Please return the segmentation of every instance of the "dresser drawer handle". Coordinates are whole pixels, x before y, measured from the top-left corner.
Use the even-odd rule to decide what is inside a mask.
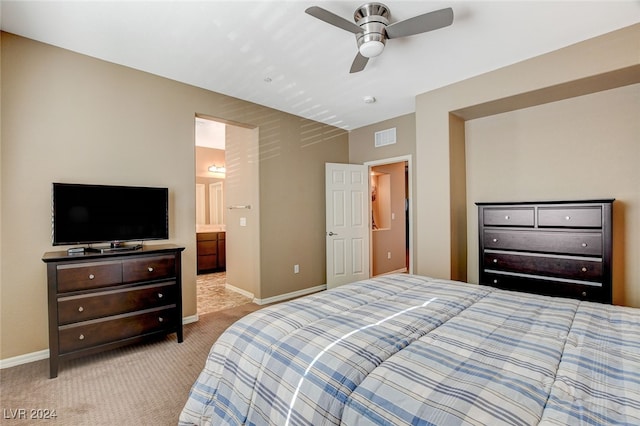
[[[509,215],[505,215],[505,219],[508,220],[510,220],[510,216]]]
[[[587,292],[585,291],[583,291],[582,294],[583,297],[586,297],[587,296]]]
[[[495,284],[499,283],[498,282],[498,279],[494,279],[493,282]]]
[[[89,274],[88,278],[91,280],[93,280],[95,277],[95,275],[93,274]]]
[[[85,338],[86,337],[82,334],[79,335],[79,340],[84,340]]]
[[[498,263],[498,259],[493,259],[493,263]]]
[[[163,298],[163,293],[158,293],[158,298]]]
[[[571,217],[569,216],[565,216],[565,220],[569,221],[570,219],[571,221]]]
[[[158,320],[161,324],[164,320],[163,317],[158,317]]]
[[[154,268],[152,267],[148,267],[148,272],[153,272],[154,270]]]
[[[78,309],[78,312],[83,312],[84,310],[84,309],[81,305]]]
[[[581,245],[582,247],[586,247],[589,245],[586,243],[582,243]]]
[[[493,238],[492,241],[493,242],[495,243],[499,241],[498,240],[497,238]]]
[[[587,272],[587,268],[586,267],[582,267],[581,270],[583,272]]]

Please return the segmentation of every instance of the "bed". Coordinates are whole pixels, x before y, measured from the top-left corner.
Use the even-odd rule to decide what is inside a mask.
[[[245,425],[461,425],[499,425],[640,424],[640,309],[541,296],[407,274],[396,274],[369,279],[262,309],[246,316],[227,329],[212,347],[205,366],[191,390],[179,419],[180,424]]]

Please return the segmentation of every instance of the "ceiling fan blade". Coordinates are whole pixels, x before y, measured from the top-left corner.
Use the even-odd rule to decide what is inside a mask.
[[[416,16],[408,19],[391,24],[386,27],[387,38],[390,39],[404,37],[426,32],[442,28],[451,25],[453,21],[453,11],[451,7]]]
[[[335,26],[355,34],[362,32],[362,29],[358,25],[320,7],[316,6],[313,6],[306,9],[305,12],[310,15],[316,18]]]
[[[362,71],[364,69],[368,62],[369,58],[366,57],[362,55],[358,52],[352,64],[350,71],[350,73],[354,73]]]

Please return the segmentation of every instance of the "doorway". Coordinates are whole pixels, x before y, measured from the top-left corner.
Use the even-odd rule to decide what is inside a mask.
[[[411,226],[412,222],[411,201],[412,182],[411,157],[407,156],[365,163],[368,167],[370,179],[371,234],[370,241],[370,275],[375,276],[393,273],[412,272],[412,249]]]
[[[248,154],[257,151],[258,142],[257,129],[204,116],[197,115],[195,119],[195,165],[197,272],[197,311],[199,315],[233,307],[251,302],[257,273],[248,276],[240,265],[254,262],[257,256],[253,247],[259,231],[258,174],[256,170],[258,166]],[[250,210],[237,211],[238,205],[248,206]],[[239,226],[246,226],[240,233]]]
[[[225,163],[226,125],[220,122],[196,116],[195,121],[195,148],[196,174],[195,179],[196,203],[197,287],[197,315],[213,312],[225,308],[231,299],[225,294],[226,272],[226,232],[224,218],[224,210],[221,205],[223,201],[226,172]]]

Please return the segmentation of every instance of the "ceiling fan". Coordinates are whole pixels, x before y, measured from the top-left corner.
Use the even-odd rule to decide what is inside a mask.
[[[309,15],[335,26],[355,34],[358,48],[358,52],[351,66],[350,73],[362,71],[370,58],[377,56],[382,53],[387,39],[392,39],[409,36],[442,28],[451,25],[453,21],[453,12],[451,8],[447,8],[423,14],[401,21],[389,24],[390,10],[385,4],[373,2],[364,4],[355,10],[354,16],[355,24],[327,10],[317,6],[308,7],[305,11]]]

